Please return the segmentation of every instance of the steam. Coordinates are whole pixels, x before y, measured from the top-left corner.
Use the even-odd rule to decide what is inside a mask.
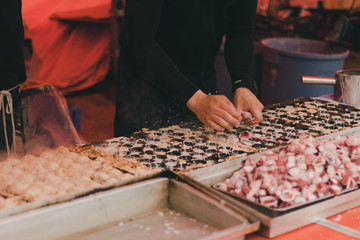
[[[16,143],[20,142],[18,149],[18,154],[25,154],[27,153],[38,154],[46,150],[58,148],[60,146],[65,146],[71,148],[79,144],[83,143],[71,120],[65,99],[61,93],[56,89],[53,86],[50,92],[46,93],[31,95],[28,98],[28,127],[30,140],[23,145],[21,139],[17,138]]]

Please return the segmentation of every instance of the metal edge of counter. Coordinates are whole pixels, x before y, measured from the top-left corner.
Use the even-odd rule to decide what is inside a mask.
[[[219,225],[224,225],[212,236],[205,237],[204,239],[226,239],[242,237],[259,229],[260,223],[249,223],[243,215],[231,208],[226,204],[220,203],[207,195],[184,182],[180,182],[175,179],[162,177],[150,179],[107,191],[101,192],[70,201],[8,217],[4,219],[0,219],[0,238],[9,239],[61,239],[70,237],[81,233],[100,226],[118,222],[144,214],[144,211],[160,209],[167,207],[173,208],[183,212],[182,208],[186,209],[185,214],[189,211],[193,214],[201,210],[201,209],[189,203],[194,201],[199,204],[204,203],[201,207],[207,207],[208,211],[203,212],[199,217],[206,218],[212,217],[212,222],[219,222],[221,218],[216,214],[223,211],[222,218],[237,219],[235,224],[233,221],[226,221]],[[218,210],[214,211],[213,206]]]

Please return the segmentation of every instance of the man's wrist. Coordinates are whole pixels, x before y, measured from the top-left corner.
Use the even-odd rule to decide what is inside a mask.
[[[246,80],[238,80],[234,82],[232,87],[232,91],[235,92],[236,90],[237,89],[242,87],[247,88],[255,95],[259,94],[258,93],[258,90],[254,80],[250,79]]]
[[[200,98],[204,95],[205,95],[200,89],[187,101],[186,105],[188,108],[192,110],[199,98]]]

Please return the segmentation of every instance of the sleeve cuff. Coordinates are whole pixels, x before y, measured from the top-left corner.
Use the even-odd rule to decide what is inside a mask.
[[[244,87],[249,89],[254,95],[258,96],[259,92],[255,82],[253,79],[249,79],[247,80],[239,80],[234,82],[232,87],[232,91],[235,92],[235,90],[241,87]]]

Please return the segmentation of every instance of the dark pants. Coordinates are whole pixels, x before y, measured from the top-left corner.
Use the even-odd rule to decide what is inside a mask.
[[[12,96],[13,108],[14,121],[15,127],[17,126],[19,118],[21,101],[19,91],[19,87],[17,87],[17,88],[11,91],[10,92]],[[6,139],[4,131],[3,117],[3,113],[4,109],[3,108],[0,112],[0,151],[5,151],[7,150],[6,143]],[[5,112],[6,125],[7,137],[9,145],[10,148],[12,146],[11,145],[13,141],[13,136],[12,131],[13,131],[11,119],[11,115]],[[5,110],[8,103],[6,97],[4,97],[4,102]]]
[[[115,119],[114,122],[114,136],[124,136],[134,132],[139,131],[143,128],[156,129],[163,127],[180,124],[183,122],[189,122],[197,120],[196,115],[187,108],[186,105],[175,101],[169,96],[153,85],[139,76],[133,75],[130,73],[124,73],[118,84]],[[188,76],[194,83],[201,82],[201,78],[213,78],[213,85],[208,87],[200,87],[204,92],[213,94],[216,93],[216,82],[215,71],[210,74],[200,74],[196,76]]]

